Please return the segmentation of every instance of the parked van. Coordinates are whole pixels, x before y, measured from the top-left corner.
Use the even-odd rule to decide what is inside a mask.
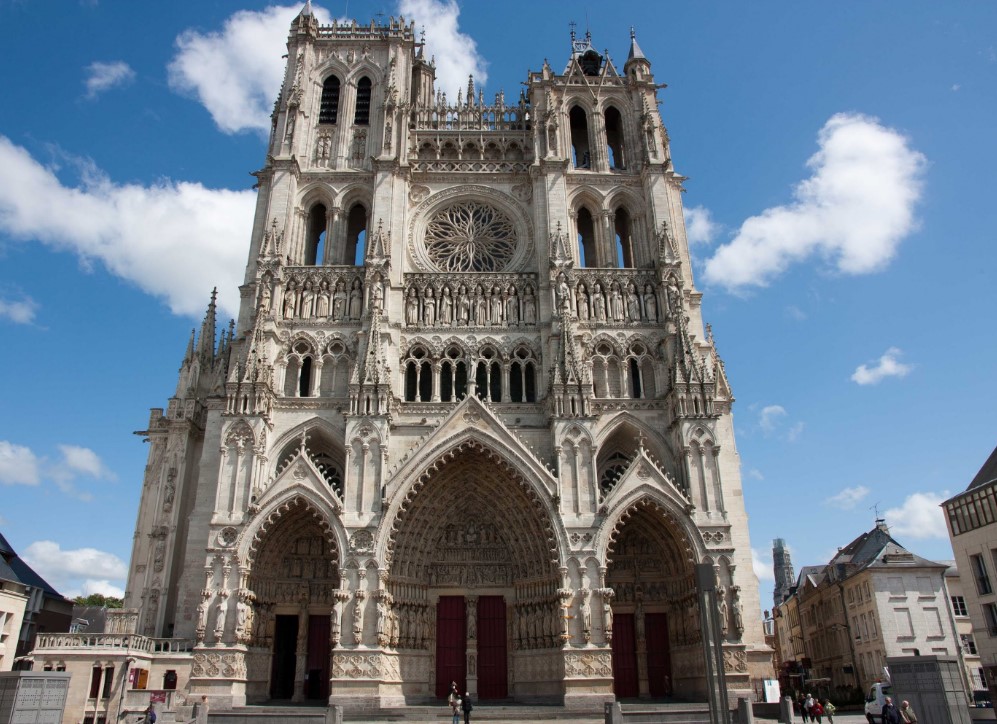
[[[882,710],[885,705],[885,700],[887,696],[893,697],[891,683],[885,683],[879,682],[872,685],[866,697],[865,710],[865,714],[869,724],[883,724],[882,717]]]

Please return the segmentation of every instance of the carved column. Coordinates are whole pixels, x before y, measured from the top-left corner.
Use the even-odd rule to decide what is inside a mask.
[[[311,397],[318,397],[320,396],[323,361],[320,355],[313,362],[312,369],[313,371],[311,387]]]
[[[307,584],[303,584],[299,595],[298,630],[296,644],[296,657],[294,681],[294,692],[292,696],[292,701],[303,701],[305,697],[305,680],[307,669],[308,617],[309,592]]]
[[[469,596],[465,598],[466,604],[467,627],[466,666],[467,691],[471,693],[473,697],[477,697],[478,692],[477,685],[477,663],[478,657],[477,634],[477,596]]]

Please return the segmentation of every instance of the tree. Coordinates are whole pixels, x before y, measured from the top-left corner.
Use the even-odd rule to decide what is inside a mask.
[[[73,601],[78,605],[89,607],[103,607],[111,609],[123,608],[123,599],[109,596],[98,593],[93,593],[86,596],[77,596]]]

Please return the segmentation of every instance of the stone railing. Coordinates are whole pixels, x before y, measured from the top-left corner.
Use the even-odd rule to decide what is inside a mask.
[[[151,653],[182,653],[192,651],[193,642],[186,639],[152,638],[135,634],[81,633],[41,633],[36,637],[35,650],[52,649],[113,649]]]
[[[500,102],[489,106],[473,103],[452,105],[446,104],[444,99],[442,104],[425,107],[417,107],[411,112],[410,119],[411,128],[415,130],[455,130],[494,131],[527,131],[531,130],[530,109],[527,105],[506,106]]]
[[[411,328],[516,328],[537,325],[539,310],[539,287],[537,275],[510,273],[410,274],[404,277],[404,314],[405,326]]]
[[[416,173],[438,173],[445,172],[468,173],[525,173],[529,168],[530,162],[524,161],[464,159],[420,159],[412,162],[412,171]]]

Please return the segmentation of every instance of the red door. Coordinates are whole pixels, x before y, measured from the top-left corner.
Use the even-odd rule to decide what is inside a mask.
[[[613,621],[612,659],[614,678],[614,692],[617,698],[632,698],[639,696],[639,687],[637,670],[634,614],[616,614]]]
[[[672,689],[667,614],[663,613],[646,613],[647,663],[650,695],[655,698],[663,698],[671,695]]]
[[[325,700],[329,698],[330,630],[330,619],[328,614],[324,615],[310,615],[308,621],[308,632],[305,693],[305,697],[310,700]]]
[[[436,683],[436,697],[447,698],[452,680],[456,682],[460,691],[465,691],[466,673],[466,616],[465,599],[461,596],[441,596],[437,605]]]
[[[503,699],[507,697],[507,652],[506,605],[503,596],[482,596],[478,598],[477,609],[478,659],[478,695],[480,699]]]

